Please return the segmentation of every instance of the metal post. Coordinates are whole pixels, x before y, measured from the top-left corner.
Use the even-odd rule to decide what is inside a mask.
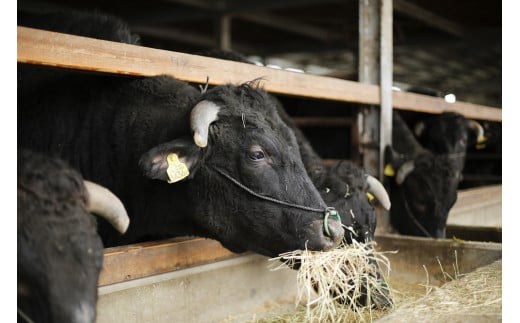
[[[227,14],[220,16],[219,25],[219,33],[218,37],[219,41],[219,48],[222,50],[230,51],[232,50],[231,43],[231,16]]]
[[[380,0],[359,0],[359,67],[358,71],[359,77],[359,83],[378,84],[380,71],[379,58],[380,10]],[[378,147],[379,135],[379,112],[377,107],[371,106],[362,106],[358,115],[359,120],[360,142],[360,151],[363,156],[363,165],[367,172],[376,177],[379,177],[379,151]]]
[[[359,82],[371,84],[380,84],[380,107],[372,106],[363,106],[358,113],[360,133],[360,149],[363,156],[363,165],[368,173],[383,180],[384,148],[391,143],[392,109],[392,70],[393,40],[392,35],[393,11],[392,0],[359,0]],[[386,232],[391,227],[388,212],[379,208],[377,232]]]

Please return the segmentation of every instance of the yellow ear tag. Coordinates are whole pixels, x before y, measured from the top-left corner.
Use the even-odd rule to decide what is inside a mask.
[[[167,156],[168,169],[167,167],[168,183],[170,184],[181,180],[185,178],[189,175],[189,171],[186,165],[180,161],[176,153],[172,153]]]
[[[386,164],[384,168],[384,175],[390,177],[394,177],[395,175],[395,171],[392,166],[391,164]]]
[[[371,203],[375,198],[374,195],[369,192],[366,192],[366,194],[368,198],[368,199]]]

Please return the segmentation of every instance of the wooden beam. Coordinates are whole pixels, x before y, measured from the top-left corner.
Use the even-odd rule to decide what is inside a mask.
[[[502,122],[502,109],[495,108],[481,105],[457,101],[456,103],[448,103],[442,98],[440,98],[424,95],[399,91],[394,91],[393,96],[393,103],[394,107],[403,110],[439,114],[445,111],[454,111],[462,114],[469,118],[492,121],[498,122]]]
[[[189,44],[212,48],[216,46],[217,44],[216,40],[212,37],[194,33],[190,33],[185,31],[179,31],[173,28],[161,27],[153,27],[140,25],[132,26],[134,32],[144,36],[148,35],[149,36],[161,38],[167,40],[177,41]]]
[[[437,14],[427,10],[406,0],[394,0],[394,9],[398,12],[416,19],[440,30],[442,30],[456,36],[461,37],[465,36],[466,32],[464,27],[456,23]],[[472,10],[469,7],[468,10]]]
[[[18,27],[18,62],[84,70],[141,76],[149,76],[163,74],[168,74],[185,81],[192,82],[205,83],[208,76],[211,85],[231,83],[242,83],[259,78],[263,79],[262,84],[265,90],[277,93],[317,98],[327,98],[340,101],[379,103],[378,86],[369,87],[355,82],[333,78],[274,69],[243,63],[170,51],[64,34],[23,27]]]
[[[105,249],[104,254],[103,267],[99,278],[98,285],[102,286],[154,275],[178,270],[231,258],[238,256],[225,248],[218,242],[214,240],[200,238],[180,240],[180,238],[161,241],[155,241],[138,244],[109,248]]]
[[[298,127],[312,127],[319,126],[317,127],[323,126],[327,127],[342,126],[352,126],[355,122],[355,120],[351,118],[337,117],[292,117],[292,119]]]
[[[141,76],[168,74],[185,81],[204,84],[209,76],[209,84],[242,83],[257,78],[261,78],[264,89],[273,93],[347,102],[376,105],[380,104],[379,86],[323,76],[292,72],[219,59],[101,40],[17,26],[17,62],[83,70]],[[392,100],[394,108],[413,111],[432,113],[440,113],[445,110],[457,111],[470,118],[501,122],[503,117],[501,109],[458,101],[452,104],[446,102],[442,99],[424,95],[394,91]]]
[[[300,8],[307,5],[321,5],[327,3],[340,3],[345,1],[343,0],[258,0],[254,1],[234,0],[214,1],[192,0],[166,0],[169,2],[182,4],[202,9],[225,12],[244,12],[248,11],[251,12],[261,10],[285,9],[295,7]]]
[[[332,33],[327,29],[316,27],[317,26],[302,23],[296,20],[271,14],[263,13],[238,13],[233,15],[234,17],[239,18],[285,31],[291,32],[293,33],[322,41],[328,41],[339,40],[343,38],[343,35],[336,33]]]
[[[232,16],[225,14],[219,18],[218,25],[218,41],[220,49],[226,51],[232,51]]]

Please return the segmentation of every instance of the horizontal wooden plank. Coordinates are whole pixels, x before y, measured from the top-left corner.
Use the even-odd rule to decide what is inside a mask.
[[[444,99],[425,95],[396,91],[393,95],[393,103],[394,107],[403,110],[431,113],[436,114],[441,113],[444,111],[454,111],[462,114],[469,118],[501,122],[502,120],[502,109],[491,107],[481,105],[458,101],[454,103],[447,103]]]
[[[18,62],[94,71],[132,75],[150,76],[161,74],[168,74],[185,81],[203,83],[209,78],[209,84],[242,83],[261,77],[264,89],[273,93],[364,104],[379,105],[380,99],[379,86],[334,78],[275,69],[236,62],[158,49],[81,37],[18,26],[17,32],[18,50]],[[454,110],[471,118],[498,121],[502,120],[501,109],[461,102],[448,104],[443,99],[416,94],[395,91],[393,95],[393,106],[398,109],[437,113],[447,110]]]
[[[353,118],[333,117],[293,117],[292,119],[298,127],[324,127],[347,126],[351,126],[357,121]]]
[[[245,255],[232,253],[215,240],[200,238],[174,238],[166,240],[149,242],[105,249],[103,267],[99,280],[99,286],[103,286],[188,268]],[[453,208],[451,213],[456,213],[474,205],[481,205],[501,200],[501,185],[494,185],[484,187],[459,191],[457,201]]]
[[[191,82],[205,83],[208,77],[210,84],[241,83],[260,78],[264,80],[262,84],[267,91],[292,95],[301,95],[309,97],[374,104],[378,102],[378,88],[374,86],[368,86],[355,82],[326,77],[274,69],[248,64],[182,53],[94,39],[28,28],[18,26],[18,62],[38,64],[94,71],[136,75],[145,75],[170,74],[179,79]]]
[[[473,227],[502,227],[502,184],[496,185],[489,185],[459,191],[456,202],[450,211],[447,222],[448,225],[455,225]]]
[[[162,241],[156,241],[118,247],[106,248],[104,254],[103,268],[100,274],[98,285],[102,286],[173,271],[214,262],[239,256],[225,248],[218,242],[214,240],[201,238],[189,239],[180,239],[176,238]]]
[[[473,188],[458,191],[457,200],[453,208],[458,208],[468,206],[472,206],[488,201],[501,201],[502,193],[502,184],[498,185],[492,185]]]

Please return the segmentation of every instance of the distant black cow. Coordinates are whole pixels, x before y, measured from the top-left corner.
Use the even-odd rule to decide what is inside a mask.
[[[468,119],[461,114],[449,111],[436,115],[432,115],[427,118],[422,119],[415,123],[414,130],[414,134],[422,146],[436,154],[451,154],[451,157],[457,159],[460,164],[459,166],[461,171],[463,170],[467,151],[470,146],[479,146],[485,144],[486,138],[484,135],[484,130],[480,123],[472,119]]]
[[[97,232],[96,219],[89,213],[94,213],[107,217],[117,230],[123,234],[128,226],[128,218],[121,202],[112,194],[104,188],[92,183],[84,182],[81,175],[62,161],[24,150],[18,150],[17,189],[18,198],[17,233],[17,278],[18,322],[95,322],[98,278],[103,260],[103,244]]]
[[[462,176],[461,157],[463,161],[463,154],[436,154],[422,146],[417,140],[398,112],[394,111],[393,116],[392,147],[388,146],[385,151],[385,173],[386,177],[385,184],[389,190],[392,206],[390,217],[392,226],[402,234],[440,238],[445,238],[445,230],[448,214],[457,198],[457,188]]]

